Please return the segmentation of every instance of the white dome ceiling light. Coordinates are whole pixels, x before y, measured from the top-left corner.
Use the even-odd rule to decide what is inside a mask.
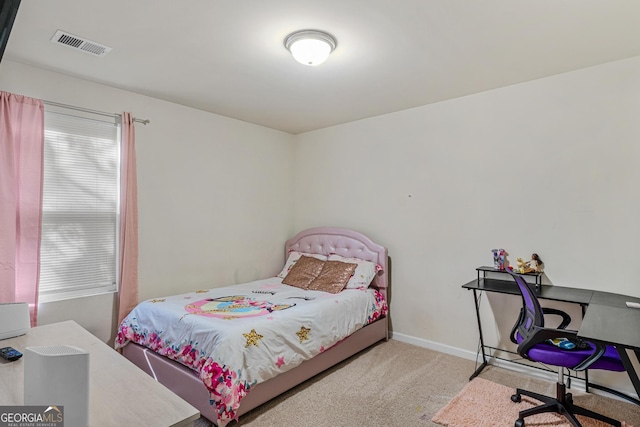
[[[302,30],[289,34],[284,40],[284,45],[291,53],[294,58],[302,64],[310,66],[316,66],[324,62],[337,45],[336,39],[331,35],[325,32],[317,30]]]

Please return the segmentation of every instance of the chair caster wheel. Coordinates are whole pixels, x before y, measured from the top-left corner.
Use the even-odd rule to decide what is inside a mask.
[[[514,427],[524,427],[525,423],[524,424],[524,419],[519,419],[515,421]]]
[[[522,402],[521,401],[521,395],[519,394],[515,394],[511,396],[511,400],[516,403]],[[516,427],[518,427],[517,425]]]

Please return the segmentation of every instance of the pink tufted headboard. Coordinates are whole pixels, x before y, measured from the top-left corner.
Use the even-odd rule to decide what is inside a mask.
[[[327,255],[336,254],[345,257],[354,257],[376,263],[383,268],[373,280],[373,284],[387,299],[388,275],[388,254],[386,248],[373,242],[366,236],[356,231],[342,228],[319,227],[303,230],[287,241],[285,245],[285,261],[290,250],[302,252]]]

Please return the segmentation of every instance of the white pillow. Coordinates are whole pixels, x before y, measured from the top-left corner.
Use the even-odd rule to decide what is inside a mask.
[[[299,260],[302,255],[315,258],[323,261],[327,261],[327,256],[318,254],[312,254],[295,251],[290,250],[288,258],[281,272],[276,275],[276,277],[285,278],[291,269],[294,264]]]
[[[376,275],[382,268],[378,264],[356,258],[348,257],[350,258],[343,257],[336,254],[332,254],[328,258],[329,261],[338,261],[350,263],[354,263],[358,265],[353,275],[349,280],[346,286],[347,289],[354,289],[369,286]]]

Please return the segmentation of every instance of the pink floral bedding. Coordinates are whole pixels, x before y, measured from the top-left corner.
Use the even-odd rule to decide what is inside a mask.
[[[215,406],[220,427],[235,419],[241,400],[254,386],[294,367],[331,347],[360,328],[386,314],[387,306],[381,294],[373,289],[347,289],[337,294],[304,290],[282,284],[282,279],[277,277],[239,285],[200,291],[142,302],[124,319],[118,330],[115,345],[118,349],[131,341],[149,348],[196,371],[211,394],[211,404]]]

